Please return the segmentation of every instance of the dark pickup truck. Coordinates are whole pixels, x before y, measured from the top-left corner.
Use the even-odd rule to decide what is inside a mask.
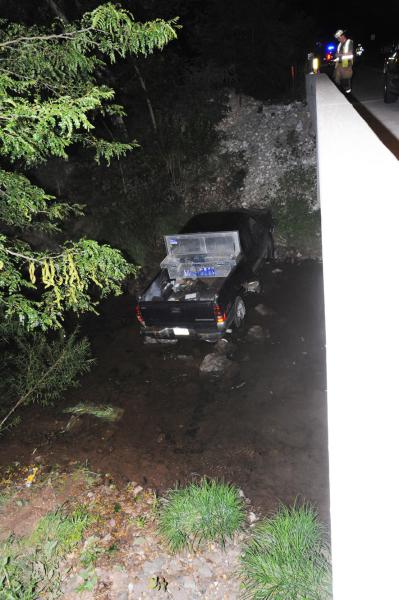
[[[164,237],[168,256],[161,262],[161,270],[138,298],[136,313],[143,335],[155,338],[174,339],[194,337],[214,342],[233,326],[239,327],[245,317],[246,309],[244,296],[256,283],[256,274],[264,260],[271,259],[274,253],[273,235],[274,222],[270,211],[240,209],[232,211],[205,213],[193,216],[178,234]]]

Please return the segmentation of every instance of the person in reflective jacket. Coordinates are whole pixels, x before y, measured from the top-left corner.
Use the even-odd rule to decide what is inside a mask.
[[[334,36],[339,42],[335,56],[334,63],[335,61],[334,80],[336,85],[342,89],[348,95],[351,91],[351,82],[353,74],[354,50],[353,40],[347,37],[345,33],[342,29],[338,29],[334,35]]]

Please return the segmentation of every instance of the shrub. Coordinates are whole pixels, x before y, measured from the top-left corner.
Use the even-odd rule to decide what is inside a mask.
[[[327,544],[324,539],[323,526],[318,522],[316,512],[307,504],[302,506],[282,507],[270,518],[265,519],[257,525],[244,553],[242,559],[241,575],[243,581],[244,597],[253,600],[326,600],[331,597],[330,584],[330,573]]]
[[[236,531],[242,526],[245,517],[244,506],[238,491],[234,486],[212,480],[203,479],[198,483],[192,483],[184,488],[170,491],[160,511],[159,522],[159,531],[171,550],[175,552],[187,548],[196,549],[204,541],[215,541],[223,546],[227,538],[231,538]]]
[[[89,371],[94,361],[90,357],[90,346],[87,338],[78,338],[76,332],[66,337],[61,330],[52,339],[44,332],[29,333],[19,326],[6,328],[2,333],[3,339],[0,347],[2,354],[0,365],[0,391],[3,399],[0,405],[0,432],[7,427],[16,409],[30,403],[38,403],[42,405],[51,404],[58,400],[67,389],[78,386],[79,376]]]

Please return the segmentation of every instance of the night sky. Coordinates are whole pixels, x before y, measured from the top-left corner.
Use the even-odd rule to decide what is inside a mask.
[[[370,41],[371,34],[375,34],[376,44],[385,43],[399,39],[399,0],[378,0],[369,6],[362,0],[350,0],[340,3],[332,3],[314,0],[305,1],[301,0],[297,3],[308,15],[313,16],[316,22],[320,36],[324,38],[332,38],[335,31],[340,28],[346,29],[348,33],[355,41],[367,46]]]
[[[165,60],[172,67],[171,55],[181,63],[195,61],[197,66],[211,65],[221,67],[229,77],[233,74],[236,89],[256,97],[268,98],[286,93],[291,65],[302,66],[309,52],[334,41],[334,34],[337,29],[344,29],[356,44],[361,44],[365,50],[364,59],[381,66],[388,48],[399,39],[399,0],[376,0],[373,5],[367,6],[365,0],[347,0],[343,3],[328,3],[324,0],[221,0],[124,0],[121,4],[133,13],[136,19],[142,21],[159,17],[167,19],[178,15],[183,28],[178,32],[178,40],[170,45],[159,59],[156,55],[153,61],[145,63],[146,75],[152,81],[158,81],[161,75],[147,72],[155,61]],[[16,4],[8,0],[0,0],[0,17],[45,25],[54,17],[47,0],[21,0]],[[101,0],[57,0],[57,4],[70,20],[80,17],[83,10],[90,10],[99,4]],[[163,73],[168,73],[164,64]]]
[[[345,29],[354,40],[367,47],[371,34],[375,34],[375,45],[385,44],[399,39],[399,0],[376,0],[369,5],[363,0],[347,0],[341,3],[328,2],[324,0],[284,0],[280,2],[273,0],[263,0],[265,15],[272,5],[285,5],[290,13],[294,14],[298,10],[303,14],[313,19],[315,26],[315,41],[319,39],[324,41],[333,40],[333,34],[339,28]],[[205,14],[211,5],[220,5],[219,17],[223,14],[226,8],[224,0],[204,0],[200,2],[196,0],[172,0],[170,7],[173,13],[179,14],[186,23],[190,23],[190,16]],[[157,2],[150,0],[126,0],[120,3],[140,18],[141,11],[156,10],[160,11],[159,17],[163,17],[168,3],[163,1]],[[11,19],[18,18],[15,9],[15,3],[9,0],[0,0],[0,16]],[[241,5],[247,13],[247,20],[251,20],[252,11],[256,20],[256,14],[262,2],[251,3],[246,0],[242,0]],[[24,14],[29,16],[33,21],[35,12],[34,3],[22,1],[20,8],[24,7]],[[92,6],[101,3],[94,0],[85,0],[86,4],[82,2],[78,4],[89,10]],[[58,0],[59,4],[68,12],[68,2],[64,0]],[[232,0],[231,7],[239,5],[241,0]],[[42,8],[47,2],[39,2],[37,6]],[[226,15],[227,19],[231,21],[231,15]]]

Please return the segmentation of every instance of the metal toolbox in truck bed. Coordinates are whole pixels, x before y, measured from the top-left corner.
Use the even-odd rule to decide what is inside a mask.
[[[227,277],[238,261],[241,253],[240,241],[238,231],[181,234],[165,236],[165,241],[167,256],[161,263],[161,268],[167,269],[170,279],[175,280],[190,278]]]

